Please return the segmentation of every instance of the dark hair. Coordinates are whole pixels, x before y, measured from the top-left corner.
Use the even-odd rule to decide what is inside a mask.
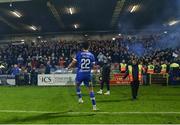
[[[81,43],[82,49],[83,49],[87,50],[89,47],[89,42],[88,41],[84,41]]]

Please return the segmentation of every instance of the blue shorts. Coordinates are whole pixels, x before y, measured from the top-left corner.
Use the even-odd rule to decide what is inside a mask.
[[[90,83],[92,78],[90,77],[92,77],[91,74],[84,74],[80,73],[82,74],[77,74],[76,77],[76,84],[77,84],[81,85],[82,83],[83,82],[86,87],[89,87],[89,81]]]

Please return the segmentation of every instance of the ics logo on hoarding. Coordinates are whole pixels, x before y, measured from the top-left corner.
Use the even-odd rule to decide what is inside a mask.
[[[42,82],[47,83],[51,83],[52,81],[51,77],[47,76],[43,76],[45,77],[42,76],[40,77],[39,77],[41,81]]]

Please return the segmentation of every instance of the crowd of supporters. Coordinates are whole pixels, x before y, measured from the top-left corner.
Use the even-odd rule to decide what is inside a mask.
[[[70,62],[72,58],[79,49],[80,51],[80,42],[76,41],[47,41],[42,41],[36,42],[18,44],[14,45],[10,44],[0,47],[0,65],[2,65],[6,68],[1,68],[0,74],[14,74],[19,73],[18,69],[28,73],[38,69],[38,73],[45,73],[47,74],[57,69],[66,67]],[[106,58],[110,59],[112,63],[121,63],[123,59],[126,63],[130,63],[134,58],[138,59],[141,62],[146,65],[150,63],[154,63],[158,64],[162,61],[168,64],[174,61],[176,61],[178,64],[180,60],[177,55],[180,55],[180,47],[174,48],[165,48],[157,47],[157,42],[162,36],[150,36],[146,38],[124,37],[119,37],[114,40],[101,41],[95,40],[89,41],[91,45],[90,50],[95,56],[97,64],[101,65],[101,61],[102,63],[105,57]]]

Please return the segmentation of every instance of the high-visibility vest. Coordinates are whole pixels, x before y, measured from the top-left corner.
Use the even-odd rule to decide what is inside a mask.
[[[147,73],[151,74],[154,73],[154,65],[148,65]]]
[[[171,65],[170,63],[170,68],[176,68],[180,67],[178,63],[172,63]]]
[[[128,66],[129,76],[129,80],[132,81],[133,81],[132,70],[132,66],[130,65]]]
[[[121,63],[120,64],[120,71],[121,71],[125,72],[126,70],[126,68],[127,64]]]
[[[161,67],[161,73],[167,73],[167,65],[166,64],[162,64]]]
[[[141,81],[142,79],[142,65],[138,65],[138,80]],[[131,81],[133,81],[132,68],[132,66],[130,64],[128,67],[129,75],[130,82]]]
[[[138,69],[139,72],[138,73],[139,77],[138,75],[140,82],[142,79],[142,71],[143,67],[140,63],[138,66],[139,71]]]

